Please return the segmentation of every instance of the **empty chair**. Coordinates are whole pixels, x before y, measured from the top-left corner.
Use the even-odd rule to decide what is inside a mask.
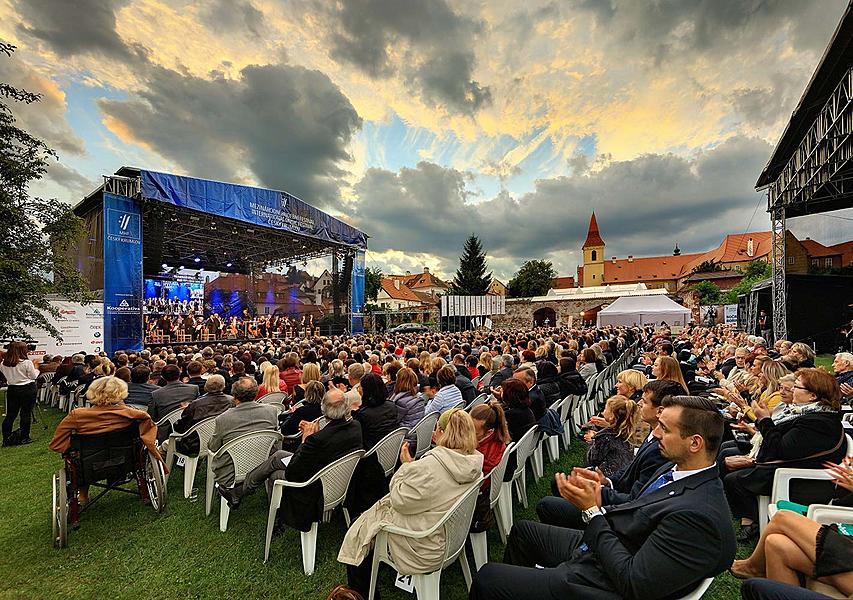
[[[424,453],[428,451],[431,446],[432,440],[432,434],[435,429],[436,424],[440,415],[438,412],[432,412],[424,416],[409,432],[409,436],[415,436],[416,440],[416,448],[412,455],[415,459],[420,458]]]
[[[306,482],[291,482],[284,479],[278,479],[273,482],[266,532],[264,552],[264,561],[268,561],[272,536],[276,518],[276,514],[280,506],[284,488],[304,488],[320,480],[323,490],[323,521],[328,522],[334,509],[342,503],[346,495],[352,476],[359,461],[365,454],[363,450],[358,450],[344,456],[323,468]],[[314,522],[308,532],[300,532],[301,540],[304,574],[309,575],[314,573],[317,541],[318,522]]]
[[[465,409],[466,411],[470,412],[475,406],[486,403],[488,400],[489,395],[484,393],[479,395],[466,406]]]
[[[492,470],[489,474],[489,506],[490,510],[496,510],[508,461],[513,446],[511,442],[505,449],[500,462]],[[475,570],[479,570],[488,560],[487,531],[471,532],[469,536],[472,546],[475,564]],[[505,528],[504,519],[496,516],[496,523],[502,540],[505,545],[508,532]]]

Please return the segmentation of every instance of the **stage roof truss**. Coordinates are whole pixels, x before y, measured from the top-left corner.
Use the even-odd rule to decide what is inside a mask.
[[[853,170],[851,161],[853,154],[853,66],[844,74],[810,127],[801,139],[794,152],[775,180],[767,186],[768,194],[768,212],[784,208],[787,218],[838,209],[849,205],[849,198],[853,190]]]

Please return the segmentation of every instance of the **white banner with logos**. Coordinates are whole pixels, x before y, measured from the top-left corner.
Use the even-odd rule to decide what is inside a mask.
[[[51,301],[52,305],[58,309],[59,313],[58,319],[47,314],[48,321],[60,332],[62,339],[61,343],[46,332],[38,329],[27,329],[27,333],[36,345],[35,349],[28,352],[28,357],[39,363],[45,354],[68,356],[75,353],[83,352],[90,354],[101,352],[104,346],[103,337],[103,304],[98,302],[85,305],[73,302],[61,301]]]
[[[730,304],[728,305],[724,305],[724,320],[725,324],[737,324],[738,304]]]
[[[492,316],[506,314],[505,296],[468,296],[446,295],[441,297],[441,315],[445,317],[468,316]]]

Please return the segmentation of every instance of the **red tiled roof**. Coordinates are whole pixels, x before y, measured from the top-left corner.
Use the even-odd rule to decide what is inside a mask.
[[[438,303],[438,297],[430,293],[426,293],[413,290],[414,293],[423,304],[434,305]]]
[[[413,302],[421,302],[421,300],[416,293],[401,282],[398,290],[395,285],[394,278],[389,278],[383,277],[381,280],[382,289],[393,299],[402,300]]]
[[[591,216],[587,237],[582,247],[583,248],[594,246],[604,246],[605,244],[600,235],[594,211]]]
[[[842,255],[842,266],[850,266],[853,262],[853,240],[842,243],[833,245],[830,248],[836,251],[836,253]]]
[[[722,264],[727,263],[749,261],[769,255],[772,248],[772,236],[770,231],[728,235],[717,248],[700,255],[691,263],[684,266],[684,275],[697,267],[703,262],[709,261]],[[753,241],[753,251],[751,256],[747,254],[748,242],[751,237]]]
[[[817,241],[808,238],[800,241],[810,259],[829,256],[834,256],[842,254],[840,251],[830,247],[825,246]]]
[[[575,284],[575,280],[573,276],[566,276],[562,277],[557,277],[552,280],[551,285],[552,289],[567,289],[576,287]]]
[[[677,279],[683,272],[684,265],[702,256],[702,252],[695,254],[684,254],[677,256],[665,256],[625,259],[617,259],[615,263],[611,260],[605,260],[604,267],[604,283],[631,283],[644,281],[667,280]]]

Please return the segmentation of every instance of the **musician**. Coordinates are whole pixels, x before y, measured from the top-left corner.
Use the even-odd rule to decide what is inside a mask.
[[[207,320],[207,327],[210,334],[217,338],[219,337],[223,327],[223,325],[217,313],[213,313]]]
[[[190,314],[186,314],[183,319],[181,323],[181,328],[185,336],[189,339],[194,339],[194,335],[196,327],[195,318]]]
[[[158,319],[157,324],[157,328],[163,336],[171,335],[172,325],[170,317],[166,314],[162,314]]]

